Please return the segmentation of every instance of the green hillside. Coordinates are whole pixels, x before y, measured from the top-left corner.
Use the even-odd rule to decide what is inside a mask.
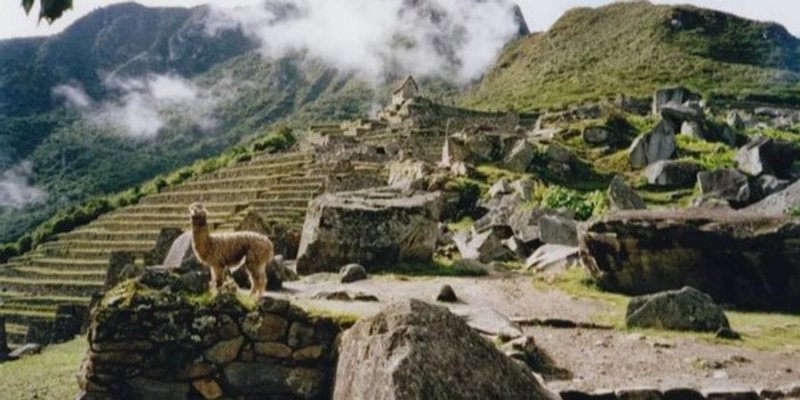
[[[657,88],[668,85],[683,84],[709,95],[760,98],[784,100],[800,98],[800,42],[779,25],[752,21],[721,12],[686,6],[659,6],[643,2],[614,4],[594,9],[582,8],[569,11],[547,32],[530,35],[507,47],[492,70],[488,72],[483,82],[465,97],[465,105],[493,109],[524,109],[564,105],[622,93],[627,95],[648,96]]]

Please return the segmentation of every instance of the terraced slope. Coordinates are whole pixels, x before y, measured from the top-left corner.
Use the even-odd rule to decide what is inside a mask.
[[[53,320],[58,304],[88,304],[92,293],[102,287],[110,254],[117,251],[130,251],[137,255],[137,264],[142,262],[144,253],[152,249],[161,230],[166,227],[189,228],[187,208],[190,203],[200,201],[205,203],[210,213],[209,221],[216,231],[235,230],[250,208],[257,208],[262,218],[301,228],[308,201],[322,191],[328,174],[325,169],[316,165],[314,153],[293,152],[274,156],[266,155],[247,163],[228,168],[144,199],[141,203],[108,214],[88,225],[57,237],[55,241],[44,244],[34,251],[0,267],[0,314],[6,317],[11,343],[23,343],[26,325],[35,320]]]

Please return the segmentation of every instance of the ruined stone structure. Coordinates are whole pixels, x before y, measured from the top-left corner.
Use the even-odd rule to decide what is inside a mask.
[[[335,361],[335,342],[340,328],[327,318],[314,317],[286,301],[266,298],[253,305],[246,305],[232,293],[224,293],[205,303],[190,302],[188,293],[168,289],[178,284],[175,277],[149,273],[136,282],[108,293],[98,308],[94,310],[89,338],[90,348],[79,372],[80,399],[156,399],[160,398],[179,399],[253,398],[266,399],[325,399],[331,391]]]
[[[518,125],[527,127],[535,124],[535,115],[481,112],[440,105],[419,96],[417,83],[410,77],[403,86],[401,104],[391,104],[375,118],[312,126],[306,136],[314,138],[288,152],[277,154],[264,154],[144,198],[137,204],[119,209],[71,232],[58,235],[50,242],[0,267],[0,316],[6,317],[8,341],[12,347],[25,343],[27,328],[33,322],[48,327],[55,325],[57,305],[72,304],[88,306],[93,295],[103,289],[108,263],[113,252],[125,252],[133,255],[137,266],[159,264],[163,254],[152,253],[162,230],[168,228],[179,232],[188,228],[187,206],[194,202],[203,202],[209,210],[209,225],[216,232],[256,229],[282,244],[280,255],[292,260],[296,255],[309,201],[324,193],[336,193],[387,185],[389,160],[413,157],[436,165],[440,162],[446,135],[469,127],[481,126],[512,133]]]

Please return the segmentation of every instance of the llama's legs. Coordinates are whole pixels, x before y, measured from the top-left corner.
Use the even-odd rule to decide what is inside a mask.
[[[253,265],[248,263],[246,266],[251,285],[250,294],[257,297],[262,297],[266,289],[267,278],[265,269],[263,265]]]
[[[226,269],[214,266],[212,266],[208,269],[210,269],[211,278],[210,287],[213,289],[219,289],[223,285],[225,278],[225,270]]]

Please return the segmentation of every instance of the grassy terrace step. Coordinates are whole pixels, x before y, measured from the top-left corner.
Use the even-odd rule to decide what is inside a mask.
[[[105,269],[108,264],[108,258],[87,259],[69,258],[37,257],[26,261],[24,265],[15,266],[14,268],[25,267],[32,267],[59,270],[96,270]],[[136,265],[142,265],[143,259],[140,257],[136,259]]]
[[[303,161],[298,162],[289,162],[282,164],[260,165],[249,165],[227,168],[210,175],[207,179],[227,179],[251,176],[259,176],[263,177],[278,174],[293,173],[304,169],[311,165],[311,162]]]
[[[163,193],[146,197],[142,200],[142,204],[173,204],[177,203],[184,204],[190,204],[194,202],[220,202],[249,201],[258,198],[259,194],[265,191],[264,189],[256,189],[252,190],[244,190],[232,191],[228,190],[216,191],[205,191],[185,192]]]
[[[144,231],[122,232],[115,232],[103,230],[80,229],[80,230],[58,235],[57,238],[59,241],[66,240],[88,240],[95,241],[99,240],[120,241],[150,241],[154,244],[158,237],[160,231]]]
[[[123,209],[125,215],[150,214],[179,214],[183,216],[187,216],[189,203],[179,203],[175,204],[141,204]],[[204,204],[211,215],[218,214],[231,214],[247,207],[248,202],[244,201],[235,201],[231,202],[218,202]]]
[[[151,196],[149,197],[171,197],[175,195],[179,195],[190,194],[195,195],[199,193],[210,194],[227,193],[236,194],[267,191],[272,192],[286,192],[309,191],[313,191],[317,190],[322,186],[322,182],[307,184],[280,184],[266,185],[244,188],[221,188],[217,187],[186,190],[166,192]]]
[[[4,317],[7,323],[19,325],[26,325],[37,320],[55,320],[55,310],[33,310],[24,308],[19,308],[13,305],[2,304],[0,307],[0,315]]]
[[[121,248],[110,247],[105,248],[83,249],[76,248],[65,250],[54,250],[48,253],[34,257],[32,260],[43,258],[63,258],[87,260],[108,260],[112,252],[117,252],[124,251],[132,253],[137,257],[142,258],[148,251],[138,251]],[[153,244],[151,248],[155,247]]]
[[[0,274],[9,277],[13,277],[31,279],[37,279],[54,280],[59,279],[78,280],[101,281],[105,279],[106,269],[56,269],[37,267],[18,267],[5,270],[0,269]]]
[[[252,207],[262,209],[274,207],[307,208],[310,200],[309,198],[300,198],[298,199],[260,199],[252,202]]]
[[[254,165],[259,165],[280,164],[288,162],[299,161],[313,161],[314,157],[314,153],[306,153],[296,152],[292,153],[277,155],[266,155],[258,156],[247,164]]]
[[[0,291],[26,292],[32,295],[51,296],[80,296],[91,297],[92,293],[102,289],[104,282],[59,279],[55,280],[13,278],[0,276]]]
[[[120,241],[98,240],[68,240],[64,241],[49,242],[40,246],[43,252],[51,251],[98,250],[106,251],[109,249],[114,249],[114,251],[146,252],[151,250],[155,244],[151,241]]]
[[[161,193],[170,193],[186,191],[208,190],[219,189],[241,189],[263,187],[270,187],[278,185],[318,185],[324,183],[324,177],[320,176],[315,176],[309,177],[298,174],[285,174],[285,175],[266,177],[259,176],[228,179],[210,180],[192,182],[182,185],[170,188]]]
[[[70,304],[74,304],[89,305],[92,299],[88,297],[64,296],[33,295],[29,293],[21,292],[6,291],[4,292],[0,292],[0,298],[5,302],[11,302],[31,304],[51,305]]]

